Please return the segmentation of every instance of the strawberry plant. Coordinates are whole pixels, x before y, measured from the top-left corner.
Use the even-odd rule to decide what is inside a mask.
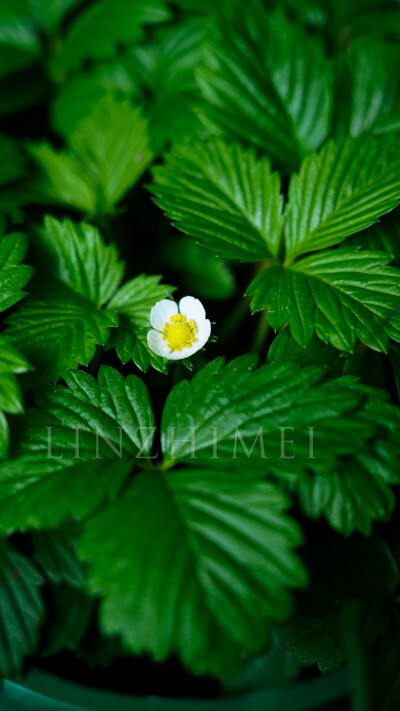
[[[0,655],[0,677],[19,678],[37,667],[72,678],[110,681],[119,664],[133,675],[145,665],[145,675],[171,673],[170,695],[180,695],[183,679],[191,695],[224,694],[268,684],[286,685],[349,665],[358,710],[397,711],[400,701],[398,664],[400,533],[398,518],[400,391],[400,77],[400,11],[396,2],[267,1],[121,0],[5,0],[0,26]],[[162,680],[144,690],[139,680],[128,691],[164,694]]]

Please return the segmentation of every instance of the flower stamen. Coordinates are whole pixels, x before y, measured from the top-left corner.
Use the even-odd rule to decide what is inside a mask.
[[[191,318],[188,322],[183,314],[178,314],[171,316],[170,321],[164,324],[164,328],[162,334],[163,340],[167,341],[167,344],[172,351],[182,351],[183,348],[190,348],[192,344],[197,342],[195,335],[197,332],[196,324]]]

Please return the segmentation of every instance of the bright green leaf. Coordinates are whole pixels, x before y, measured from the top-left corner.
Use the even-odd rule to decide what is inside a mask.
[[[30,381],[36,385],[47,382],[55,382],[72,368],[76,368],[79,364],[88,365],[94,356],[97,345],[104,345],[109,340],[110,328],[117,326],[118,320],[116,314],[95,308],[90,302],[67,290],[57,287],[44,289],[39,295],[31,295],[24,306],[7,319],[9,326],[6,333],[11,342],[27,356],[35,369],[35,373],[30,376]]]
[[[20,264],[25,255],[27,247],[27,239],[25,235],[20,233],[14,233],[2,237],[0,241],[0,311],[3,311],[21,300],[26,294],[22,289],[32,276],[33,271],[32,267]]]
[[[311,155],[304,160],[299,173],[291,178],[289,189],[289,200],[286,210],[285,239],[287,261],[292,260],[300,255],[337,244],[350,235],[360,231],[377,221],[380,216],[390,211],[397,205],[400,198],[400,162],[397,156],[397,147],[391,136],[380,139],[368,137],[357,140],[348,139],[338,146],[330,141],[318,155]]]
[[[119,261],[115,245],[106,246],[97,230],[93,226],[85,224],[78,225],[66,219],[62,223],[48,216],[42,229],[37,230],[33,236],[33,243],[40,257],[42,269],[32,284],[32,293],[22,307],[8,318],[9,327],[6,333],[13,345],[20,349],[35,368],[34,381],[36,385],[41,382],[55,381],[71,368],[76,368],[79,364],[88,365],[94,355],[97,345],[104,345],[109,338],[110,328],[117,325],[119,319],[115,313],[102,308],[117,288],[123,273],[123,266]]]
[[[240,666],[243,648],[254,654],[264,648],[269,638],[272,620],[284,620],[291,608],[290,588],[303,585],[305,580],[304,570],[293,550],[301,541],[299,527],[284,514],[289,503],[278,488],[270,484],[223,473],[185,469],[163,476],[162,472],[146,472],[137,475],[122,499],[89,520],[80,544],[81,555],[92,562],[88,575],[89,591],[104,594],[101,610],[101,624],[107,634],[120,633],[125,643],[137,654],[149,652],[158,660],[176,652],[185,664],[196,673],[211,672],[220,676],[228,676]],[[104,530],[114,530],[115,534],[104,539]],[[119,570],[119,584],[115,586],[115,570]],[[132,531],[141,531],[141,536],[132,535]]]
[[[388,337],[400,342],[400,273],[398,269],[388,266],[391,257],[382,252],[359,251],[353,248],[343,248],[336,250],[326,250],[299,260],[286,269],[276,266],[262,272],[249,286],[247,294],[255,294],[251,305],[253,312],[267,307],[271,326],[276,330],[289,321],[292,335],[300,345],[305,346],[315,333],[322,340],[341,350],[352,351],[356,345],[357,339],[374,350],[386,352],[388,347]]]
[[[204,65],[198,72],[199,83],[204,97],[200,115],[211,129],[227,137],[255,147],[272,158],[286,172],[296,169],[302,157],[309,152],[317,149],[328,135],[332,103],[331,69],[319,38],[304,31],[302,27],[287,20],[280,10],[268,14],[261,3],[240,4],[234,20],[227,23],[224,17],[220,30],[221,38],[211,43],[205,55]]]
[[[69,139],[69,145],[67,151],[57,151],[46,143],[29,145],[29,150],[41,170],[41,174],[32,184],[32,201],[56,203],[77,209],[88,214],[106,213],[111,212],[124,195],[136,182],[149,165],[151,158],[146,120],[142,116],[140,109],[134,108],[126,101],[118,101],[111,94],[95,105],[89,115],[82,119]]]
[[[118,253],[115,244],[106,246],[98,230],[90,224],[82,223],[78,225],[66,219],[62,222],[46,215],[44,222],[44,228],[37,229],[33,239],[33,244],[37,253],[42,259],[43,264],[50,274],[60,280],[70,289],[86,299],[99,308],[108,302],[121,282],[124,271],[124,264],[118,261]]]
[[[389,484],[399,484],[397,428],[400,424],[400,410],[385,402],[385,393],[375,388],[367,388],[351,376],[322,381],[324,367],[289,361],[265,366],[254,370],[254,360],[245,355],[224,366],[223,358],[213,361],[195,375],[190,382],[182,380],[172,389],[163,411],[161,441],[165,458],[164,469],[181,460],[192,466],[207,466],[215,470],[237,469],[242,474],[274,475],[296,492],[307,515],[313,519],[325,514],[332,527],[346,534],[356,529],[368,534],[373,520],[387,519],[393,508],[395,496]]]
[[[237,144],[228,146],[221,140],[214,139],[208,143],[177,147],[166,159],[166,165],[154,170],[155,185],[151,188],[157,198],[156,203],[165,210],[176,226],[184,232],[198,239],[200,243],[220,256],[247,261],[254,261],[266,258],[278,252],[282,227],[282,197],[280,193],[280,177],[271,171],[268,159],[258,160],[252,151],[246,151]]]
[[[137,376],[130,375],[124,380],[120,374],[112,368],[104,366],[100,369],[98,382],[82,371],[72,371],[66,378],[68,386],[48,386],[37,392],[37,399],[42,410],[32,410],[24,422],[24,428],[10,459],[0,464],[0,529],[3,533],[31,528],[53,528],[69,516],[83,518],[106,499],[115,497],[135,463],[135,456],[144,460],[149,456],[153,434],[153,416],[146,388]]]

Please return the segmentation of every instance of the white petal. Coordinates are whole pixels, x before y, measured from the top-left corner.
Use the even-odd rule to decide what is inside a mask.
[[[147,340],[149,348],[155,353],[160,356],[170,358],[170,349],[167,344],[163,339],[162,334],[158,331],[154,330],[150,330],[147,334]]]
[[[197,351],[198,350],[203,347],[208,340],[210,336],[211,332],[211,324],[208,319],[204,319],[197,324],[197,330],[196,336],[198,340],[194,345]]]
[[[179,303],[179,309],[180,313],[184,315],[188,321],[192,319],[196,322],[196,327],[199,321],[203,321],[206,315],[205,310],[201,302],[197,299],[191,296],[186,296],[181,299]]]
[[[164,299],[159,301],[155,304],[151,310],[150,315],[150,322],[153,328],[161,332],[164,328],[165,323],[170,321],[170,317],[178,313],[178,308],[177,304],[173,301],[168,299]]]

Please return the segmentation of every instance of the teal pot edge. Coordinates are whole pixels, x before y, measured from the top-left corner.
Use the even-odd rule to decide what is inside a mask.
[[[343,699],[350,693],[350,682],[347,670],[342,669],[333,673],[274,689],[255,691],[209,699],[163,698],[155,696],[145,697],[137,697],[85,687],[49,674],[35,670],[19,684],[5,680],[0,689],[0,707],[2,711],[200,711],[263,711],[308,711],[319,708],[332,701]]]

